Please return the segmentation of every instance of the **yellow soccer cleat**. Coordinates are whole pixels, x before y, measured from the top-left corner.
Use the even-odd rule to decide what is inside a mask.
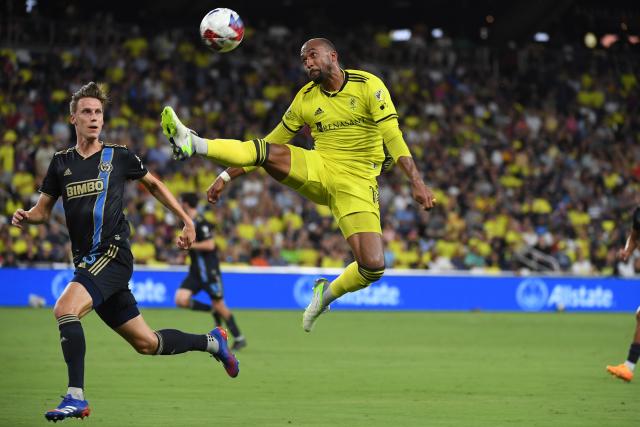
[[[606,367],[607,371],[612,375],[617,377],[629,383],[633,378],[633,373],[624,363],[616,366],[609,365]]]
[[[196,135],[196,133],[182,124],[174,110],[170,106],[165,106],[161,114],[161,125],[163,133],[169,140],[173,148],[175,160],[184,160],[194,155],[195,153],[195,148],[193,144],[192,135]]]

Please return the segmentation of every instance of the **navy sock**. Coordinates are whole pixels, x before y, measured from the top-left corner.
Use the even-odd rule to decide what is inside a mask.
[[[222,319],[219,313],[214,311],[215,312],[212,312],[213,319],[214,317],[215,326],[218,327],[222,325]]]
[[[190,351],[206,351],[208,341],[207,340],[207,335],[199,335],[186,333],[175,329],[164,329],[155,332],[158,337],[159,345],[156,354],[159,355],[171,355],[178,354]]]
[[[68,314],[70,315],[64,315],[57,319],[60,333],[60,340],[64,359],[67,365],[69,382],[68,387],[84,388],[84,361],[86,349],[85,339],[83,329],[80,321],[77,315]]]
[[[209,305],[193,299],[191,299],[190,302],[190,309],[196,311],[211,311],[212,309],[211,305]]]
[[[225,319],[227,325],[233,337],[239,337],[241,334],[239,329],[236,324],[235,319],[233,315],[232,315],[227,319]]]
[[[632,343],[630,347],[628,355],[627,360],[632,363],[637,363],[640,357],[640,343]]]

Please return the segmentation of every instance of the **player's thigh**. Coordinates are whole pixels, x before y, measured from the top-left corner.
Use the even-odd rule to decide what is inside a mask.
[[[121,247],[115,245],[111,245],[100,252],[84,258],[75,271],[74,281],[81,283],[87,290],[93,299],[93,306],[95,310],[102,304],[116,294],[128,289],[129,281],[133,272],[133,257],[129,248],[125,246]]]
[[[175,294],[175,301],[177,305],[183,305],[180,303],[188,303],[189,299],[200,291],[200,286],[196,277],[191,273],[189,273],[182,282]]]
[[[384,253],[382,237],[381,233],[375,232],[358,232],[349,236],[347,240],[352,250],[355,259],[360,266],[371,269],[379,269],[384,268]],[[367,216],[372,216],[372,214],[367,212],[365,213],[359,213]],[[352,214],[345,218],[357,216],[360,214]]]
[[[280,182],[289,187],[310,200],[321,205],[328,205],[329,201],[329,195],[327,187],[327,176],[324,162],[318,153],[312,150],[308,150],[294,146],[289,146],[291,154],[291,165],[289,174]]]
[[[353,234],[365,232],[381,233],[378,188],[375,178],[364,178],[351,175],[342,174],[329,177],[330,202],[329,206],[346,240]]]
[[[96,314],[110,327],[115,330],[140,315],[135,298],[129,289],[127,288],[114,294],[97,307],[95,309]]]
[[[132,318],[114,329],[121,336],[133,347],[139,352],[145,354],[153,354],[158,346],[158,339],[155,333],[146,323],[141,314],[138,314],[136,317]]]

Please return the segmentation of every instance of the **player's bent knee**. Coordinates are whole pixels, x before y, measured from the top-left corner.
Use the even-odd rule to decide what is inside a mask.
[[[189,306],[189,299],[190,298],[179,295],[176,295],[174,299],[176,306],[185,308]]]
[[[61,303],[58,301],[55,305],[53,311],[54,317],[57,319],[63,316],[68,315],[74,315],[78,316],[79,315],[79,311],[74,309],[66,304]]]
[[[157,342],[151,342],[147,340],[137,340],[131,344],[139,354],[146,355],[152,355],[156,353],[157,347]]]
[[[367,283],[363,287],[367,287],[371,284],[381,279],[384,274],[385,268],[384,264],[378,267],[373,267],[364,266],[358,263],[358,271]]]

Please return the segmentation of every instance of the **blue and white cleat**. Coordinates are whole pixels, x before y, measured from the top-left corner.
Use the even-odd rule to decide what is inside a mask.
[[[322,314],[329,310],[330,306],[323,307],[322,301],[324,291],[329,284],[328,280],[324,278],[316,279],[313,289],[313,293],[311,301],[303,313],[302,326],[307,333],[311,331],[317,318]]]
[[[209,334],[217,340],[219,347],[218,353],[212,354],[214,358],[222,363],[228,375],[233,378],[237,377],[239,373],[239,362],[235,356],[230,350],[227,344],[227,333],[222,327],[215,327]]]
[[[180,160],[184,160],[196,154],[192,139],[192,135],[198,135],[193,131],[182,124],[172,107],[168,106],[165,106],[161,114],[161,125],[163,133],[169,140],[173,147],[174,157]]]
[[[55,422],[63,420],[66,418],[80,418],[82,419],[90,415],[90,410],[88,401],[75,399],[69,394],[67,394],[58,406],[58,407],[45,413],[45,418],[49,421],[53,421]]]

